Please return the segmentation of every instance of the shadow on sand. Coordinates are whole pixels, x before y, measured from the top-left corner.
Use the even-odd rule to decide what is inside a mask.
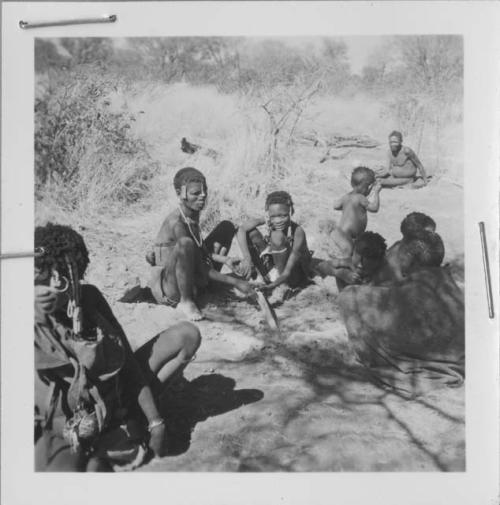
[[[220,374],[201,375],[190,382],[185,381],[165,390],[160,397],[160,410],[166,420],[167,434],[169,442],[168,456],[174,456],[182,454],[190,448],[191,434],[197,423],[207,419],[236,409],[242,406],[259,401],[264,397],[264,393],[257,389],[235,389],[236,384],[233,379]]]

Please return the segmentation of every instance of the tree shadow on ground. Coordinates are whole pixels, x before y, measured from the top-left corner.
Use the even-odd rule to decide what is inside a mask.
[[[166,427],[169,444],[168,455],[172,456],[179,455],[187,451],[190,446],[192,432],[197,423],[207,419],[236,409],[242,406],[259,401],[264,397],[264,393],[257,389],[235,389],[236,384],[233,379],[220,374],[201,375],[190,382],[184,381],[165,390],[160,397],[160,409],[163,416],[166,420]]]

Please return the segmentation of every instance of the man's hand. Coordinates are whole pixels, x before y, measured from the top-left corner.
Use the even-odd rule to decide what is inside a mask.
[[[59,293],[52,288],[48,286],[42,285],[35,285],[35,305],[39,307],[43,313],[47,314],[54,312],[57,306],[58,302],[58,297]]]
[[[164,424],[160,424],[155,426],[151,429],[151,435],[150,439],[149,444],[150,449],[152,450],[156,457],[161,457],[165,456],[167,447],[166,448],[165,426]]]

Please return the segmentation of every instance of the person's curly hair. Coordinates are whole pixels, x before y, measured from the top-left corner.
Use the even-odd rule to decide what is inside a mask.
[[[435,231],[436,227],[435,221],[429,216],[423,213],[419,212],[412,212],[405,217],[402,221],[400,227],[401,232],[405,240],[409,240],[419,238],[427,231],[426,228],[432,228],[432,231]]]
[[[423,231],[419,237],[410,241],[406,244],[406,248],[413,258],[413,267],[439,267],[442,263],[445,253],[445,247],[440,235],[434,232],[427,231]]]
[[[363,166],[358,166],[352,171],[351,178],[351,186],[355,187],[366,181],[370,184],[375,183],[375,174],[373,170],[367,167]]]
[[[174,188],[175,190],[180,191],[181,187],[186,185],[191,182],[197,182],[202,183],[206,188],[206,179],[204,175],[200,171],[195,168],[191,167],[186,167],[181,169],[175,174],[173,182]]]
[[[293,202],[291,196],[288,192],[284,191],[275,191],[268,194],[266,198],[265,207],[266,212],[269,209],[270,205],[277,204],[283,204],[289,206],[292,215],[294,212],[294,207]]]
[[[386,240],[379,234],[374,232],[364,231],[356,240],[354,246],[355,251],[363,257],[375,260],[381,260],[385,255],[387,247]]]
[[[70,256],[76,263],[80,281],[84,277],[89,261],[88,251],[82,236],[69,226],[48,223],[44,226],[39,226],[35,228],[35,238],[34,242],[35,250],[35,266],[43,270],[55,268],[62,275],[69,279],[70,275],[66,261],[65,255]]]

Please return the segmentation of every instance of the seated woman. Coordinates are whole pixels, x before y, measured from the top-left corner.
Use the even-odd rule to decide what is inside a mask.
[[[388,281],[379,284],[375,273],[368,284],[347,286],[339,295],[338,301],[342,318],[346,326],[349,339],[359,359],[376,382],[406,394],[421,394],[438,381],[449,385],[460,385],[464,376],[464,296],[446,267],[414,265],[402,281]],[[415,246],[423,257],[434,257],[428,242],[420,240]],[[385,265],[384,260],[379,263],[379,269]]]
[[[169,379],[179,374],[194,355],[200,344],[200,333],[194,325],[184,322],[171,327],[133,353],[124,333],[103,296],[95,286],[81,283],[89,263],[88,252],[82,237],[70,227],[50,224],[35,229],[35,366],[36,370],[35,399],[38,422],[36,428],[35,471],[104,471],[133,469],[142,463],[149,448],[158,457],[165,453],[165,424],[158,410],[154,394]]]
[[[238,227],[237,239],[243,256],[238,272],[247,279],[259,273],[263,279],[265,284],[259,288],[266,293],[274,290],[273,297],[276,301],[281,301],[286,298],[291,289],[303,287],[308,284],[311,255],[307,245],[305,230],[291,219],[295,209],[290,194],[284,191],[276,191],[267,195],[265,206],[265,216],[247,220]],[[264,236],[258,228],[264,224],[267,228]]]
[[[403,280],[409,272],[419,267],[440,267],[444,257],[444,245],[440,236],[435,232],[436,224],[432,218],[420,212],[412,212],[405,217],[401,223],[402,240],[397,241],[387,250],[385,266],[377,272],[374,280],[378,284],[389,281],[396,281]]]
[[[397,131],[393,131],[389,136],[389,142],[390,150],[388,156],[388,164],[387,169],[377,174],[377,177],[381,179],[381,186],[388,188],[406,185],[410,183],[414,183],[424,187],[427,183],[427,176],[424,168],[418,157],[412,149],[402,144],[403,140],[402,134]],[[420,174],[420,181],[417,175],[417,170]]]

